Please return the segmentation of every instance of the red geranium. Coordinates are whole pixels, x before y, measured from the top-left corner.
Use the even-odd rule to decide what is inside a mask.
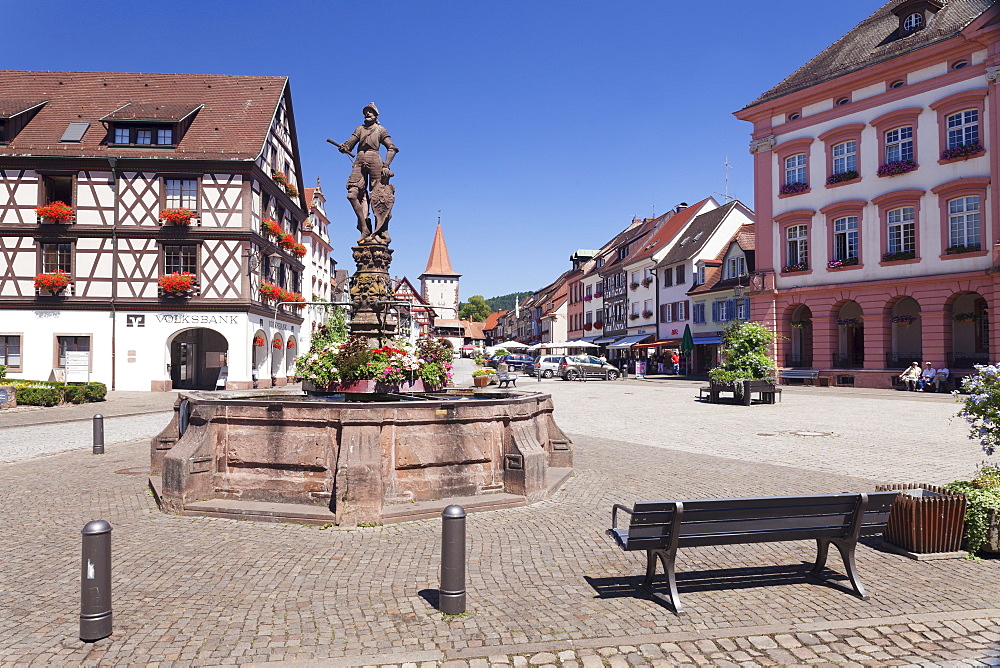
[[[159,221],[172,225],[187,226],[191,224],[192,220],[197,216],[196,212],[186,208],[168,208],[161,211],[159,215]]]
[[[158,278],[158,287],[165,292],[177,295],[182,295],[188,293],[192,288],[196,280],[196,275],[188,272],[175,272],[163,275]]]
[[[293,235],[288,233],[282,233],[278,238],[277,242],[279,247],[286,249],[292,249],[297,243]]]
[[[70,282],[70,275],[62,271],[57,271],[50,273],[41,273],[37,275],[34,280],[35,288],[41,290],[49,290],[55,292],[66,288]]]
[[[283,172],[276,170],[272,170],[272,179],[284,187],[288,184],[287,178]]]
[[[594,328],[597,329],[602,329],[603,327],[603,322],[601,321],[597,321],[593,323]]]
[[[274,237],[279,237],[282,233],[282,228],[275,220],[268,218],[262,219],[262,227],[267,234]]]
[[[307,300],[299,293],[289,292],[286,291],[281,301],[288,302],[295,302],[290,306],[293,308],[303,308]]]
[[[286,348],[291,349],[295,348],[295,343],[294,339],[290,339],[288,342]]]
[[[265,338],[259,335],[254,338],[253,342],[253,346],[256,347],[263,347],[265,344]]]
[[[284,186],[287,194],[291,197],[297,197],[299,194],[297,187],[290,183],[288,183]]]
[[[290,249],[293,254],[299,257],[303,257],[306,255],[307,251],[306,247],[300,243],[295,243]]]
[[[271,283],[266,282],[261,285],[260,290],[261,295],[270,300],[276,300],[281,301],[283,296],[286,294],[285,289]]]
[[[281,338],[277,336],[275,336],[275,337],[272,341],[272,347],[276,349],[280,349],[283,347]]]
[[[73,209],[61,201],[56,201],[36,208],[36,214],[41,218],[48,219],[54,222],[67,223],[72,221],[74,217]]]

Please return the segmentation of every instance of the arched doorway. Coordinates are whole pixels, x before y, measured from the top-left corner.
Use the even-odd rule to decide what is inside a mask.
[[[812,313],[808,306],[800,304],[792,311],[789,321],[790,329],[790,352],[786,355],[785,366],[793,368],[811,368],[813,364],[813,336]]]
[[[923,357],[922,346],[922,335],[921,308],[918,302],[912,297],[904,296],[895,301],[892,305],[890,313],[891,337],[891,343],[890,352],[886,352],[886,369],[904,369],[910,366],[913,361],[922,362]]]
[[[289,335],[285,345],[285,367],[287,376],[290,378],[295,375],[295,361],[299,353],[298,348],[298,339],[293,335]]]
[[[970,292],[959,295],[952,304],[952,350],[948,362],[951,369],[973,369],[975,364],[990,364],[988,306],[986,300],[978,292]]]
[[[261,376],[266,376],[265,367],[267,359],[270,343],[265,332],[259,329],[255,333],[252,339],[252,366],[251,370],[252,386],[255,389],[259,387],[259,380]]]
[[[271,355],[271,367],[270,374],[272,387],[278,383],[278,379],[283,379],[285,375],[284,372],[284,353],[283,355],[284,341],[282,335],[275,331],[269,344],[272,348]]]
[[[215,390],[219,381],[221,373],[227,366],[228,341],[221,333],[205,328],[193,328],[176,333],[169,342],[170,366],[170,375],[173,389]]]
[[[833,357],[833,367],[849,369],[860,368],[864,367],[864,333],[863,310],[856,301],[850,300],[843,303],[837,310],[838,348]]]

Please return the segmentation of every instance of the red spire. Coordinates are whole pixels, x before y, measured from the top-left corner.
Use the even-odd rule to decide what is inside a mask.
[[[423,274],[425,275],[452,276],[461,276],[452,269],[452,268],[441,224],[438,222],[427,265]]]

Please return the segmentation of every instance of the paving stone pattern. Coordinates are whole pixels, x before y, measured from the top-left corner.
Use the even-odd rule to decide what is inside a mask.
[[[858,550],[858,569],[872,597],[868,602],[806,577],[816,548],[807,542],[683,549],[678,560],[679,586],[688,614],[678,617],[635,591],[644,570],[644,555],[620,552],[604,534],[614,501],[870,490],[879,481],[945,481],[955,471],[967,476],[978,459],[958,424],[947,422],[956,404],[931,396],[903,400],[896,395],[795,389],[778,406],[713,406],[692,402],[690,386],[637,382],[541,383],[554,394],[558,422],[577,443],[577,472],[554,497],[529,507],[469,515],[468,614],[447,619],[434,609],[440,553],[440,520],[428,520],[381,527],[336,528],[169,516],[158,511],[138,471],[148,464],[147,442],[110,443],[103,457],[81,450],[0,465],[0,515],[4,561],[0,603],[0,664],[98,664],[217,665],[284,661],[296,665],[570,666],[687,665],[917,665],[1000,664],[995,620],[1000,619],[1000,560],[915,562],[881,549],[871,540]],[[79,642],[78,633],[80,528],[99,517],[113,525],[115,634],[92,645]],[[834,431],[837,437],[807,437],[784,433],[799,430]],[[831,554],[829,576],[845,581],[839,557]],[[915,431],[922,437],[900,444]]]

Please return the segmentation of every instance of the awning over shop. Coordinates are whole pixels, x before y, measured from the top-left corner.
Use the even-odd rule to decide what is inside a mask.
[[[598,344],[605,344],[615,342],[622,337],[616,336],[607,336],[605,337],[598,338],[593,341],[593,343]]]
[[[671,339],[669,340],[664,340],[648,343],[637,344],[632,347],[637,348],[641,348],[664,347],[664,346],[675,347],[679,346],[680,342],[680,339]]]
[[[574,339],[574,341],[583,341],[590,342],[594,343],[598,339],[602,337],[599,335],[594,335],[596,336],[581,337],[577,339]]]
[[[713,337],[708,337],[694,338],[693,341],[694,345],[720,344],[722,341],[721,337],[717,336]]]
[[[630,348],[635,344],[649,339],[653,335],[632,335],[620,339],[607,347],[610,349],[625,349]]]

